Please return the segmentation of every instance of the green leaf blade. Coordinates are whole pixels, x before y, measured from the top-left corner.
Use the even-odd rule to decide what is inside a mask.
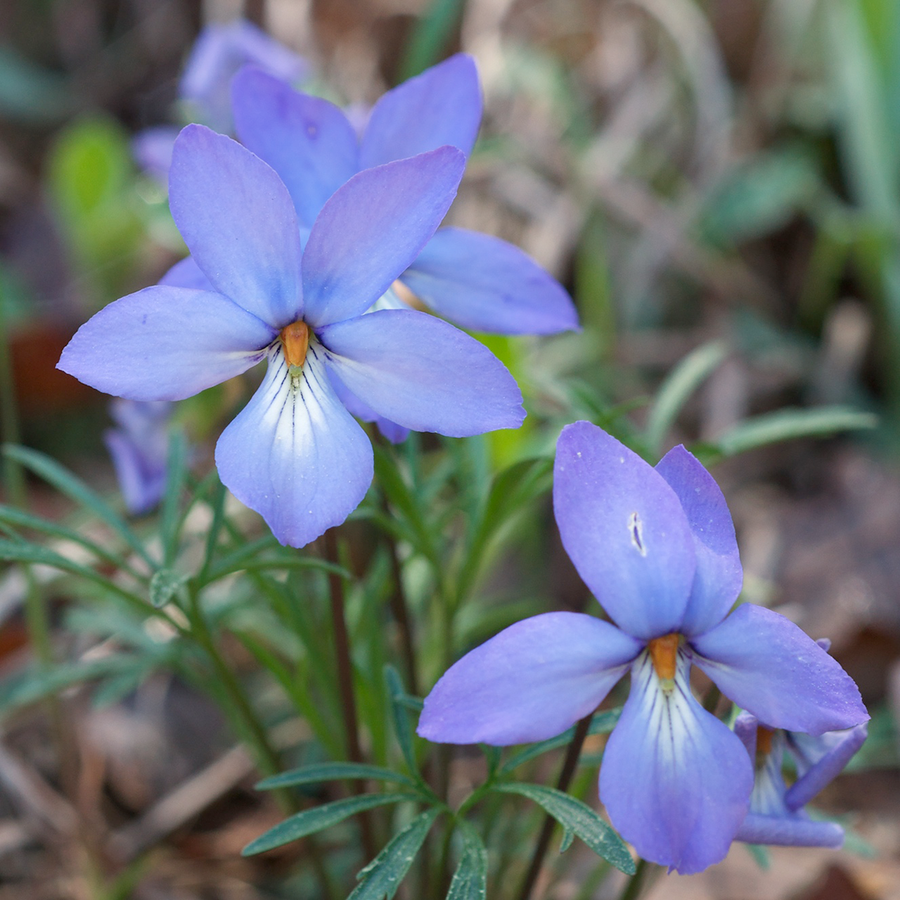
[[[827,436],[845,431],[871,429],[877,426],[878,420],[875,415],[846,406],[826,406],[809,409],[788,408],[750,418],[741,422],[714,443],[714,447],[724,456],[732,456],[773,443],[804,437]]]
[[[409,870],[432,825],[442,810],[435,806],[420,814],[388,843],[377,857],[358,873],[357,877],[360,882],[347,900],[392,900],[400,883]]]
[[[577,799],[556,789],[532,784],[510,782],[495,785],[492,790],[524,796],[541,806],[567,830],[575,834],[597,854],[624,873],[630,875],[635,873],[635,864],[627,847],[617,833],[601,819],[595,811]]]
[[[390,781],[413,787],[415,782],[403,774],[384,768],[372,765],[344,762],[337,762],[306,766],[263,779],[255,786],[259,790],[270,790],[332,780],[355,779]]]
[[[419,800],[419,795],[407,792],[369,794],[338,800],[297,813],[272,828],[246,846],[242,851],[242,856],[250,856],[278,847],[337,824],[353,815],[367,810],[408,800]]]
[[[487,891],[488,853],[480,836],[468,823],[462,822],[461,827],[463,842],[463,851],[445,900],[485,900]]]

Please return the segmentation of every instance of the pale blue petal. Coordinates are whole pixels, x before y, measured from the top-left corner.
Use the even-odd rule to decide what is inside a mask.
[[[248,66],[235,77],[232,88],[236,132],[243,144],[272,167],[285,183],[292,197],[301,225],[309,229],[328,198],[359,170],[357,137],[353,127],[340,109],[326,100],[297,92],[284,82]]]
[[[415,431],[432,431],[455,437],[468,436],[498,429],[519,427],[525,415],[521,394],[513,378],[499,360],[479,342],[450,325],[427,314],[413,311],[382,310],[320,329],[319,336],[328,352],[328,361],[346,387],[378,415]]]
[[[296,215],[288,191],[271,167],[236,142],[196,124],[184,128],[176,142],[170,176],[170,211],[195,261],[216,289],[273,327],[280,328],[298,319],[302,310],[300,275],[300,240]]]
[[[466,744],[480,742],[502,746],[551,738],[594,710],[630,665],[643,646],[608,623],[580,613],[558,612],[540,615],[517,622],[463,657],[442,676],[425,700],[417,734],[434,742]]]
[[[723,859],[746,814],[753,781],[753,767],[741,742],[723,723],[704,710],[690,693],[687,662],[680,653],[674,689],[667,692],[662,688],[646,651],[632,667],[632,687],[621,717],[607,743],[600,775],[600,795],[615,829],[646,859],[685,874],[696,873]]]
[[[694,582],[681,630],[687,635],[705,632],[720,622],[731,608],[740,593],[743,576],[733,522],[722,492],[708,471],[681,445],[669,451],[657,465],[656,470],[676,493],[684,509],[694,542],[697,564]]]
[[[315,222],[304,249],[303,268],[303,287],[306,306],[306,321],[316,327],[358,316],[384,294],[398,276],[411,264],[438,226],[454,198],[465,164],[463,155],[453,147],[443,147],[435,151],[361,172],[352,178],[328,200]]]
[[[211,291],[215,290],[207,277],[200,269],[192,257],[188,256],[173,265],[160,279],[158,284],[163,285]]]
[[[587,421],[565,426],[557,444],[553,491],[555,515],[565,549],[588,587],[620,628],[636,637],[648,639],[679,630],[689,598],[695,568],[693,539],[680,501],[659,473],[621,443]]]
[[[216,462],[222,481],[240,501],[261,514],[280,543],[300,548],[309,543],[330,527],[341,524],[363,499],[373,478],[373,454],[368,438],[334,394],[327,377],[319,346],[312,341],[302,371],[290,370],[277,343],[270,353],[267,376],[248,404],[221,435],[216,448]]]
[[[834,822],[814,821],[802,816],[779,817],[754,814],[747,815],[734,840],[756,844],[809,847],[821,847],[838,848],[842,846],[844,841],[844,830]]]
[[[218,293],[164,286],[153,286],[115,301],[101,310],[80,328],[64,350],[57,367],[100,391],[134,400],[179,400],[240,374],[262,359],[276,333],[264,323]]]
[[[383,95],[373,108],[362,140],[361,153],[361,167],[366,168],[419,154],[446,145],[456,147],[466,155],[470,153],[479,128],[482,112],[482,98],[477,71],[473,58],[464,54],[457,54],[405,82]]]
[[[374,423],[385,438],[390,442],[395,444],[404,442],[411,431],[380,416],[364,403],[345,386],[332,365],[328,370],[328,375],[337,396],[350,413],[362,421]]]
[[[785,802],[788,809],[797,810],[806,804],[841,772],[867,739],[867,725],[863,724],[848,730],[829,732],[816,738],[805,734],[789,733],[787,737],[788,749],[797,760],[799,777],[786,793]]]
[[[695,662],[718,686],[726,696],[770,727],[805,732],[816,735],[861,724],[869,718],[856,686],[840,665],[794,624],[776,612],[745,603],[715,628],[703,635],[691,639]]]
[[[460,326],[472,330],[510,335],[531,334],[549,334],[567,330],[579,330],[578,316],[571,298],[559,283],[520,249],[495,237],[458,228],[444,228],[437,231],[401,280],[420,300],[439,314]]]

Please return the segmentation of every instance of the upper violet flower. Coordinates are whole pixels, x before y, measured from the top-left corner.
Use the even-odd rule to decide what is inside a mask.
[[[309,229],[328,197],[357,172],[450,144],[468,156],[474,144],[482,115],[482,97],[474,59],[459,53],[384,94],[374,106],[360,135],[343,110],[325,100],[298,92],[282,80],[251,66],[241,70],[233,80],[233,110],[236,132],[241,142],[278,171],[292,196],[301,228]],[[398,280],[428,307],[456,324],[472,330],[508,334],[548,334],[579,327],[576,309],[563,287],[520,249],[498,238],[459,228],[439,229]]]
[[[309,75],[310,67],[306,60],[278,42],[247,20],[237,19],[228,23],[211,23],[202,28],[189,54],[179,86],[179,98],[189,104],[199,121],[217,131],[230,134],[234,128],[231,107],[231,79],[244,65],[251,64],[285,81],[300,81]],[[167,178],[178,128],[171,126],[157,126],[138,133],[134,138],[132,148],[137,161],[148,173],[164,183]]]
[[[269,367],[260,388],[217,441],[216,460],[222,480],[242,502],[261,513],[280,542],[301,547],[346,518],[364,497],[373,475],[373,452],[367,436],[335,395],[327,373],[333,372],[372,409],[407,428],[464,436],[519,425],[524,417],[519,389],[503,365],[481,344],[444,322],[413,310],[364,313],[422,249],[453,200],[464,166],[463,154],[450,146],[364,171],[341,187],[322,208],[301,251],[300,229],[289,194],[274,171],[243,146],[200,125],[185,127],[176,143],[170,178],[170,203],[173,217],[209,290],[161,283],[111,303],[81,327],[63,353],[58,367],[100,390],[135,400],[178,400],[241,373],[266,357]]]
[[[774,612],[747,604],[728,614],[741,588],[742,574],[734,530],[723,495],[708,472],[681,446],[675,448],[654,468],[598,427],[582,421],[564,428],[558,443],[554,474],[554,508],[563,543],[576,567],[613,622],[566,611],[539,615],[513,625],[462,658],[444,674],[426,699],[417,733],[435,742],[504,744],[538,741],[556,735],[595,709],[622,675],[631,671],[631,692],[606,747],[600,777],[600,796],[616,829],[647,859],[684,873],[697,872],[724,858],[747,813],[754,769],[739,738],[697,702],[688,683],[691,664],[701,667],[731,700],[773,726],[818,735],[858,724],[868,718],[855,685],[838,664],[791,622]]]

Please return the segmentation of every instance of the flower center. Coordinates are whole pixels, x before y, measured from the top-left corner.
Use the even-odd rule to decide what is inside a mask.
[[[771,752],[774,734],[774,730],[761,725],[757,727],[756,745],[757,761],[757,766],[761,767],[765,764],[765,760]]]
[[[300,319],[282,328],[279,336],[282,343],[285,357],[291,367],[302,367],[305,361],[309,345],[310,334],[308,325]]]
[[[670,690],[674,688],[674,683],[677,667],[677,652],[680,644],[681,636],[677,633],[672,633],[653,639],[649,642],[648,647],[650,657],[657,675],[664,690]]]

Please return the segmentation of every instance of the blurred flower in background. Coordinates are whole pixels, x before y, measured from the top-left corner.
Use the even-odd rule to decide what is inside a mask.
[[[133,516],[147,513],[159,503],[165,490],[171,419],[175,404],[167,401],[137,401],[118,398],[109,403],[109,412],[116,424],[115,428],[107,429],[102,436],[111,457],[126,507]]]
[[[187,60],[179,87],[179,97],[182,102],[182,113],[186,121],[201,123],[220,133],[231,134],[234,129],[231,99],[231,79],[244,65],[251,64],[272,75],[294,84],[310,76],[310,67],[307,61],[246,20],[237,19],[228,23],[212,23],[205,26],[198,37]],[[133,138],[132,147],[136,161],[148,173],[165,184],[171,162],[173,145],[179,131],[177,126],[159,126],[143,130]]]

